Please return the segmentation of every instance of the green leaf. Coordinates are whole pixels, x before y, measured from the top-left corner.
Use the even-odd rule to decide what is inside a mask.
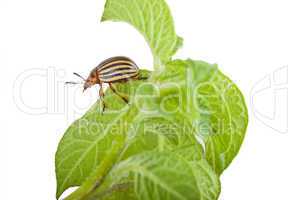
[[[163,64],[170,60],[172,56],[182,44],[182,38],[178,37],[175,32],[173,21],[170,11],[167,4],[164,0],[107,0],[105,5],[104,12],[102,17],[102,21],[106,21],[108,20],[126,22],[130,24],[136,28],[145,38],[149,45],[152,51],[154,57],[155,63],[155,67],[159,68]]]
[[[238,152],[243,141],[248,122],[247,108],[245,104],[243,96],[235,84],[218,70],[216,65],[211,65],[207,63],[200,61],[187,60],[187,61],[176,60],[168,63],[165,72],[154,78],[160,94],[156,104],[153,109],[169,118],[179,118],[194,126],[191,129],[195,135],[199,136],[204,140],[205,146],[205,157],[219,175],[229,165]],[[177,100],[174,100],[170,103],[165,103],[166,96],[176,96]],[[176,108],[176,112],[171,113],[165,112],[170,108]]]
[[[108,107],[104,114],[102,114],[102,109],[100,101],[97,101],[83,117],[73,123],[67,130],[60,142],[57,149],[55,161],[57,184],[57,198],[68,188],[74,186],[78,186],[82,184],[96,168],[106,156],[109,156],[111,147],[114,141],[119,140],[124,140],[124,136],[119,132],[122,122],[122,118],[127,112],[129,107],[117,96],[109,89],[105,94],[105,101]],[[132,81],[126,84],[117,84],[117,90],[121,93],[128,95],[131,98],[135,92],[135,90],[143,81]],[[149,76],[149,72],[142,71],[142,76]]]
[[[214,172],[208,163],[204,160],[188,160],[181,156],[179,156],[173,152],[159,152],[153,151],[151,152],[143,153],[129,158],[121,162],[115,166],[106,178],[105,188],[97,191],[86,199],[95,199],[116,200],[127,199],[150,200],[188,200],[192,199],[203,200],[215,200],[219,196],[220,188],[218,177]]]
[[[209,85],[203,85],[199,90],[200,93],[206,93],[206,95],[202,95],[201,99],[203,103],[201,107],[206,108],[201,111],[202,116],[207,116],[210,120],[210,135],[207,139],[206,144],[206,158],[218,174],[221,174],[229,165],[237,154],[244,139],[248,122],[248,113],[244,98],[237,86],[227,77],[220,72],[212,79],[213,84]],[[210,92],[213,86],[214,93]]]

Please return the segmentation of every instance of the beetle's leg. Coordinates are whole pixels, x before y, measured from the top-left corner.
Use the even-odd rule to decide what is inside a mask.
[[[128,99],[122,95],[118,93],[112,84],[113,83],[109,83],[109,86],[112,91],[121,98],[122,98],[124,102],[128,104]]]
[[[149,78],[147,77],[137,77],[136,80],[147,80]]]
[[[102,108],[103,106],[102,110],[102,114],[103,113],[106,107],[106,105],[104,99],[104,93],[103,89],[102,84],[100,84],[99,95],[100,99],[102,103]]]

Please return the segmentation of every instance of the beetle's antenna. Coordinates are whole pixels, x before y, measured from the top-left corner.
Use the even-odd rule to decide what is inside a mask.
[[[85,81],[86,79],[82,77],[82,76],[75,72],[73,74],[79,77]]]
[[[84,84],[81,82],[75,82],[69,81],[71,82],[65,82],[65,84]]]

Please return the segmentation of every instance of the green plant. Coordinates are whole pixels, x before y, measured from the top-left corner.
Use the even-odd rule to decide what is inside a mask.
[[[68,188],[72,186],[81,186],[65,199],[96,199],[119,200],[128,199],[151,200],[174,200],[178,199],[187,200],[193,199],[206,200],[218,199],[220,188],[219,177],[228,166],[239,151],[245,134],[248,121],[247,110],[243,97],[237,86],[215,66],[205,62],[192,60],[171,60],[173,56],[182,43],[182,39],[176,35],[171,14],[167,5],[164,0],[107,0],[103,14],[102,21],[120,21],[129,23],[137,29],[146,39],[152,51],[154,59],[154,72],[143,70],[142,75],[150,78],[143,81],[132,81],[126,84],[117,84],[117,90],[129,96],[130,105],[126,105],[108,89],[105,94],[108,110],[102,116],[98,101],[93,105],[85,115],[70,126],[59,143],[56,155],[57,199]]]

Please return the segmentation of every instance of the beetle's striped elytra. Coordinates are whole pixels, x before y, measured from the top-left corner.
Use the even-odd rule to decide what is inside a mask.
[[[127,57],[122,56],[112,57],[107,59],[102,62],[90,72],[90,74],[87,79],[84,78],[75,72],[74,74],[84,80],[83,91],[92,86],[99,83],[100,88],[99,92],[99,96],[102,101],[103,105],[103,112],[106,106],[104,100],[104,94],[102,86],[103,83],[108,83],[111,90],[117,95],[122,98],[124,102],[128,103],[128,99],[124,96],[118,93],[112,84],[119,82],[124,82],[133,79],[138,79],[139,69],[136,63]],[[77,82],[65,82],[71,84],[77,84]]]
[[[100,82],[107,83],[122,81],[126,80],[131,79],[137,76],[139,71],[138,66],[130,59],[126,57],[119,57],[121,56],[117,57],[110,58],[104,61],[98,65],[95,69],[97,73]]]

